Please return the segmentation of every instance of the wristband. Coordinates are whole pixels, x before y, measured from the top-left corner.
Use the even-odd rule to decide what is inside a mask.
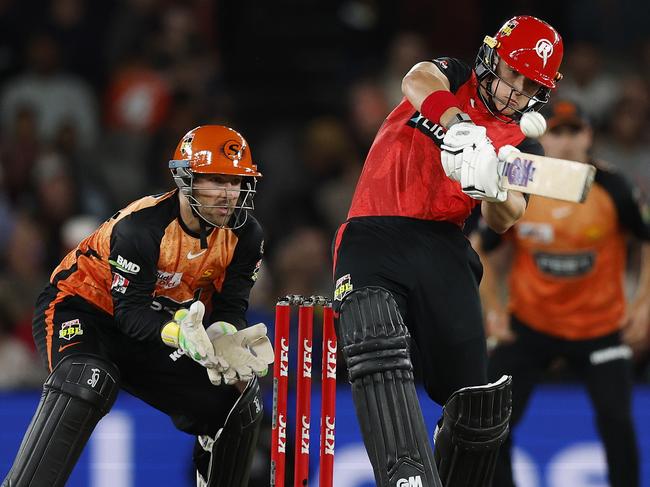
[[[435,123],[440,123],[440,117],[448,108],[455,107],[461,109],[459,99],[452,93],[445,90],[439,90],[433,92],[425,98],[421,105],[420,113],[429,120]]]

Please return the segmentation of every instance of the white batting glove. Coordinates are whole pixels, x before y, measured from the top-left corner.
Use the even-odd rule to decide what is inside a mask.
[[[516,153],[520,153],[521,151],[517,148],[511,145],[504,145],[499,149],[498,154],[498,158],[501,162],[505,163],[506,160],[511,154]]]
[[[493,202],[504,202],[507,198],[507,191],[501,188],[500,184],[501,170],[503,166],[503,162],[499,160],[491,143],[478,146],[475,151],[462,153],[464,154],[462,165],[460,181],[463,192],[473,198]]]
[[[446,133],[441,146],[441,162],[446,175],[451,179],[455,181],[460,181],[463,160],[471,156],[471,152],[475,151],[477,147],[482,146],[487,143],[492,144],[486,134],[486,127],[475,125],[469,122],[461,122],[453,125]]]
[[[227,361],[220,359],[214,355],[212,344],[204,327],[202,322],[205,311],[205,307],[202,302],[196,301],[190,306],[189,310],[182,308],[176,311],[173,320],[165,324],[161,331],[161,337],[163,342],[168,346],[180,349],[182,352],[206,368],[218,368],[220,369],[229,367]]]
[[[227,384],[233,384],[240,381],[250,381],[254,375],[260,377],[265,376],[268,372],[268,365],[273,363],[274,355],[271,343],[267,336],[267,327],[262,323],[238,331],[232,324],[221,321],[211,325],[207,330],[213,346],[215,355],[224,358],[229,364],[229,368],[224,370],[208,369],[208,376],[213,384],[219,385],[223,382]]]

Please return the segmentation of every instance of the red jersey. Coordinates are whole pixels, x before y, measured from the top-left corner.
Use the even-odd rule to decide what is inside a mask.
[[[406,98],[391,112],[380,129],[367,156],[347,218],[367,216],[402,216],[426,220],[449,221],[461,226],[472,210],[481,201],[473,199],[462,192],[460,184],[445,175],[441,162],[440,149],[446,130],[440,125],[430,121],[416,111]],[[503,145],[519,145],[525,138],[518,125],[514,123],[503,123],[490,113],[478,96],[478,84],[475,73],[467,64],[456,59],[441,58],[433,61],[449,79],[450,89],[460,101],[461,108],[475,123],[486,127],[488,135],[497,151]]]

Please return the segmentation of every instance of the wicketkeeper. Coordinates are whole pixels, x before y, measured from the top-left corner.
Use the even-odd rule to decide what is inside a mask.
[[[177,428],[197,437],[194,453],[198,486],[223,487],[246,487],[262,417],[262,403],[257,376],[265,375],[274,355],[263,324],[248,327],[245,318],[250,290],[255,282],[263,253],[263,237],[261,227],[250,213],[257,179],[261,176],[251,157],[250,147],[239,133],[225,126],[200,126],[183,136],[169,165],[178,189],[139,199],[111,217],[60,262],[37,302],[32,331],[39,353],[50,371],[39,405],[3,487],[63,487],[96,424],[111,408],[121,388],[170,416]]]

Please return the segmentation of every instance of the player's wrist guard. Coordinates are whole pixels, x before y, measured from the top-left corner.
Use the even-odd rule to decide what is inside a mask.
[[[463,112],[460,112],[455,114],[451,120],[447,125],[447,129],[451,129],[450,128],[458,123],[460,123],[464,122],[473,124],[474,123],[468,114],[467,114]]]
[[[460,109],[461,105],[459,100],[452,92],[445,90],[439,90],[433,92],[425,98],[420,107],[420,113],[429,120],[435,123],[440,123],[440,117],[450,108],[455,107]]]

